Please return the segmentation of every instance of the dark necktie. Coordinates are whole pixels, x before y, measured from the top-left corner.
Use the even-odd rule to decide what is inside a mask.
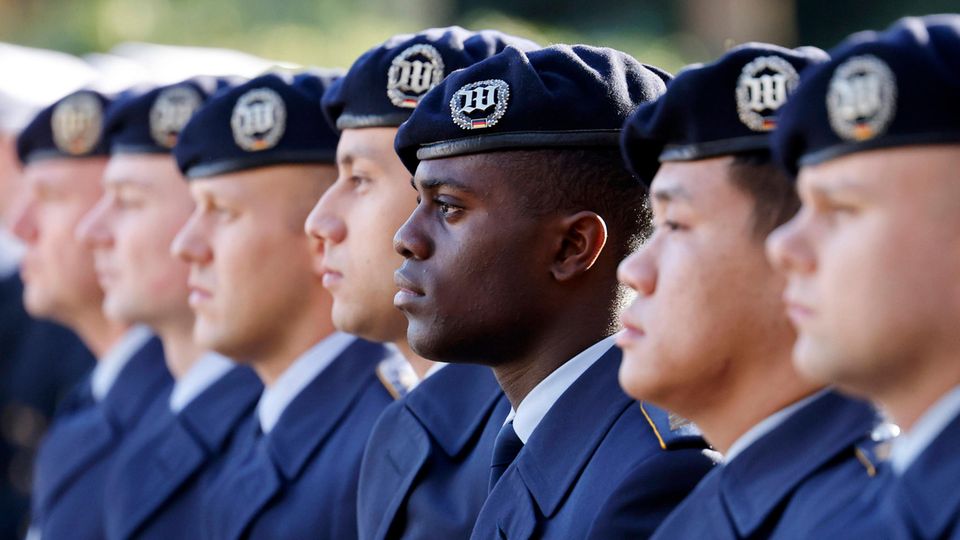
[[[494,487],[507,468],[514,460],[524,445],[517,435],[513,427],[513,421],[508,421],[500,430],[495,441],[492,460],[489,486],[489,490],[492,491]]]

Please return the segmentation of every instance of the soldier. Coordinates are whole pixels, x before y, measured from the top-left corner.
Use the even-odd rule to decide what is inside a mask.
[[[173,252],[190,263],[189,302],[196,315],[194,335],[199,344],[253,367],[265,386],[252,427],[239,435],[223,469],[208,491],[203,508],[204,533],[212,539],[261,538],[350,538],[356,536],[356,488],[362,450],[375,420],[392,398],[374,374],[377,364],[389,354],[385,348],[335,331],[330,319],[330,300],[312,267],[321,254],[321,245],[303,234],[303,224],[312,206],[335,179],[334,157],[338,136],[323,118],[319,101],[331,77],[305,73],[292,78],[270,73],[216,95],[198,111],[180,135],[174,153],[197,207],[174,241]]]
[[[74,330],[99,359],[91,376],[80,383],[62,406],[38,453],[32,503],[31,537],[91,539],[103,537],[102,506],[106,473],[116,451],[132,429],[150,418],[147,411],[172,381],[164,364],[162,346],[147,328],[110,320],[102,312],[103,293],[97,282],[91,253],[74,238],[76,225],[102,194],[100,180],[107,158],[103,136],[103,112],[110,100],[92,91],[77,91],[39,113],[18,138],[18,154],[23,166],[27,192],[14,213],[13,230],[28,246],[21,266],[25,306],[32,316],[51,318]]]
[[[831,514],[846,507],[870,482],[874,465],[862,462],[878,417],[870,404],[844,397],[796,374],[790,358],[795,335],[782,309],[783,278],[766,261],[763,243],[768,233],[795,213],[799,205],[790,180],[772,163],[767,141],[776,124],[776,113],[796,87],[805,68],[828,60],[826,53],[816,48],[789,49],[757,43],[734,48],[717,61],[684,69],[657,101],[641,106],[625,125],[623,153],[641,181],[649,185],[655,232],[645,245],[620,265],[620,280],[638,293],[623,319],[625,329],[617,339],[625,354],[619,378],[629,394],[673,410],[696,423],[723,459],[657,530],[653,538],[823,538],[816,527]]]
[[[381,378],[394,381],[396,398],[402,397],[416,385],[416,390],[387,409],[372,432],[361,469],[358,504],[359,534],[362,539],[407,538],[467,538],[487,493],[490,457],[494,439],[510,407],[490,370],[482,366],[437,364],[412,353],[406,340],[406,319],[393,305],[393,273],[403,260],[392,248],[393,235],[416,205],[416,196],[410,189],[410,176],[392,148],[397,128],[410,114],[421,97],[448,73],[495,54],[508,44],[525,49],[536,48],[533,43],[492,31],[471,32],[454,27],[395,37],[363,54],[323,98],[329,120],[343,130],[338,147],[338,179],[319,201],[306,223],[307,233],[324,240],[323,279],[333,298],[333,321],[339,329],[376,341],[393,343],[403,354],[380,366]]]
[[[0,322],[0,418],[4,419],[0,428],[0,538],[22,538],[27,526],[30,488],[35,452],[59,402],[94,364],[93,356],[73,333],[57,323],[30,318],[23,306],[23,286],[19,276],[19,263],[23,247],[8,228],[8,218],[22,189],[21,167],[16,150],[16,136],[41,109],[82,85],[92,81],[94,71],[78,58],[65,54],[0,43],[0,72],[17,75],[0,79]]]
[[[176,381],[154,424],[136,429],[115,458],[107,482],[107,497],[104,503],[107,538],[182,538],[196,534],[191,528],[200,521],[202,486],[212,477],[236,431],[249,418],[263,387],[252,371],[214,353],[206,353],[192,340],[194,317],[187,300],[187,265],[170,254],[171,240],[193,211],[193,200],[170,152],[181,130],[206,97],[218,88],[217,79],[197,79],[129,95],[115,101],[107,111],[105,134],[111,154],[103,179],[104,195],[78,226],[78,236],[93,248],[98,277],[105,293],[104,310],[111,319],[148,325],[162,340],[167,365]]]
[[[637,405],[616,385],[620,354],[612,343],[625,293],[616,280],[616,264],[638,245],[648,226],[642,214],[644,191],[621,165],[617,144],[624,119],[639,104],[663,94],[667,74],[612,49],[561,45],[526,53],[513,48],[450,75],[424,97],[397,135],[396,150],[413,177],[420,204],[395,236],[395,247],[406,259],[396,274],[395,304],[408,317],[408,342],[419,355],[440,361],[490,365],[513,408],[495,441],[490,470],[490,492],[473,530],[473,538],[584,538],[612,490],[631,477],[646,479],[644,489],[632,492],[633,500],[644,509],[642,534],[649,534],[710,467],[700,435],[651,405]]]
[[[960,466],[955,450],[960,439],[960,335],[955,327],[960,314],[960,300],[954,294],[960,269],[960,183],[960,101],[960,15],[902,19],[886,31],[857,33],[832,51],[832,61],[812,68],[783,112],[772,144],[780,162],[797,175],[797,187],[803,207],[796,217],[773,233],[767,242],[770,259],[787,274],[786,309],[799,334],[793,350],[795,366],[813,379],[828,381],[881,404],[903,431],[892,446],[889,463],[883,469],[883,489],[840,517],[835,538],[956,538],[960,533],[960,492],[955,488]]]

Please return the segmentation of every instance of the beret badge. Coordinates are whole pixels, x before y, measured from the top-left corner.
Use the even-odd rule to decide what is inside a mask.
[[[163,148],[174,148],[180,132],[204,100],[194,88],[187,86],[177,86],[165,90],[158,95],[150,111],[149,120],[151,137]]]
[[[277,145],[285,130],[286,124],[286,106],[280,95],[275,91],[269,88],[258,88],[249,91],[239,98],[233,110],[231,121],[231,126],[236,144],[241,148],[250,152],[262,151],[272,148]]]
[[[403,108],[415,108],[424,94],[438,84],[444,78],[444,63],[438,50],[433,46],[426,44],[416,44],[406,49],[394,58],[388,71],[387,96],[395,106]]]
[[[786,102],[789,95],[799,85],[799,75],[792,65],[786,60],[778,56],[761,56],[745,65],[737,82],[736,93],[737,110],[740,121],[753,131],[766,132],[773,130],[776,126],[775,113]]]
[[[54,142],[60,150],[70,155],[79,156],[87,153],[94,149],[98,142],[102,133],[104,112],[101,102],[93,95],[85,93],[79,93],[65,99],[58,104],[52,113],[51,124]]]
[[[463,129],[468,130],[487,128],[494,126],[502,118],[506,111],[510,95],[509,85],[505,81],[498,79],[491,79],[472,83],[462,86],[452,97],[450,103],[451,112],[454,123]]]
[[[883,133],[893,118],[896,106],[897,90],[894,75],[887,64],[872,54],[852,57],[837,67],[830,81],[826,99],[827,112],[832,129],[843,139],[854,141],[861,141],[873,138]]]

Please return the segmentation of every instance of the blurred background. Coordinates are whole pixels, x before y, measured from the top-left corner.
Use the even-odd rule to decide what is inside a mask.
[[[474,29],[490,27],[527,36],[542,43],[579,42],[611,46],[624,50],[645,61],[674,71],[686,63],[710,60],[731,45],[754,39],[789,45],[808,44],[828,48],[850,32],[867,28],[883,28],[899,16],[958,10],[956,0],[791,0],[471,0],[0,0],[0,41],[83,54],[108,51],[121,42],[138,41],[233,48],[268,58],[307,64],[346,67],[363,51],[393,34],[416,31],[426,27],[458,24]]]

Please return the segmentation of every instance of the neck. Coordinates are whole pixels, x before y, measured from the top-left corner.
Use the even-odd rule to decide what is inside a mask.
[[[292,321],[284,327],[283,335],[274,336],[274,342],[250,360],[251,365],[260,378],[265,387],[269,387],[302,355],[312,347],[335,332],[328,309],[325,313],[319,312],[308,312],[311,316],[305,317],[299,321]]]
[[[904,363],[905,368],[895,377],[888,379],[886,385],[880,390],[870,393],[869,397],[879,403],[895,423],[905,432],[909,432],[921,417],[945,395],[960,384],[960,366],[955,360],[955,355],[947,354],[940,358],[918,359],[914,362]]]
[[[557,369],[578,354],[599,341],[613,334],[616,330],[600,317],[559,317],[555,319],[565,323],[537,336],[534,343],[520,349],[522,354],[510,359],[500,359],[493,367],[494,373],[506,396],[515,410],[531,390]],[[569,324],[574,320],[578,324]]]
[[[404,339],[394,342],[394,344],[409,363],[421,381],[426,377],[427,372],[437,363],[426,359],[416,354],[410,347],[406,339]]]
[[[685,411],[677,406],[677,412],[695,423],[713,448],[725,454],[733,443],[758,423],[780,410],[820,390],[822,386],[805,381],[794,371],[789,351],[776,356],[759,359],[751,364],[762,368],[743,373],[732,379],[712,382],[717,395],[694,410]]]
[[[97,359],[102,358],[123,336],[130,327],[126,324],[110,320],[103,316],[102,312],[98,307],[78,314],[72,321],[65,321],[65,325],[71,328]]]
[[[159,325],[155,326],[155,330],[162,342],[166,364],[174,379],[180,379],[193,367],[205,351],[195,343],[192,332],[193,322],[191,317],[188,321],[179,321],[163,326]]]

